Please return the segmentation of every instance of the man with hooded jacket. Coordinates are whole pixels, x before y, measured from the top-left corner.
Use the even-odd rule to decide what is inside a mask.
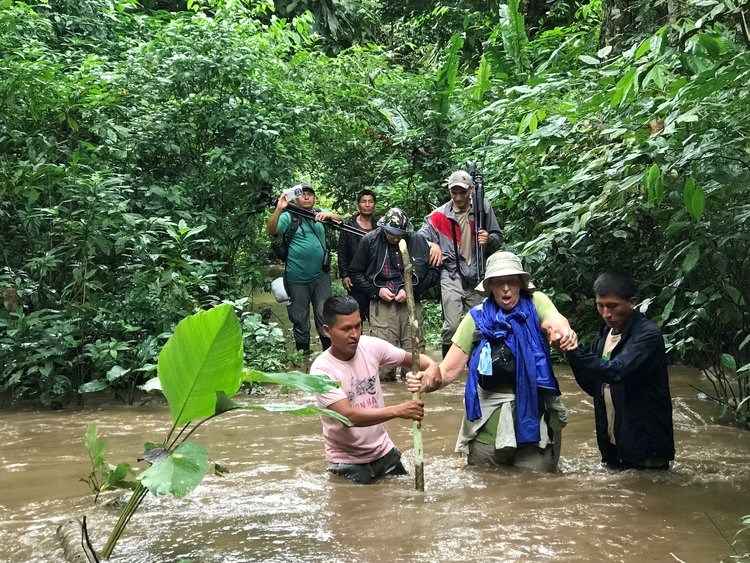
[[[403,210],[392,208],[378,221],[378,228],[364,236],[350,265],[349,269],[354,287],[370,297],[370,320],[371,334],[401,348],[410,349],[411,345],[406,298],[403,256],[398,246],[400,239],[405,239],[413,267],[413,283],[416,306],[415,314],[420,327],[422,323],[422,311],[419,300],[426,291],[438,283],[439,271],[429,264],[427,242],[415,233]],[[395,380],[395,369],[380,375],[383,380]],[[420,330],[420,351],[424,350],[423,335]]]

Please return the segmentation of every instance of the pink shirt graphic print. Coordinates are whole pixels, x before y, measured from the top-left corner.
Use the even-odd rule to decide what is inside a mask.
[[[362,335],[354,358],[346,362],[336,359],[328,350],[322,353],[313,363],[310,369],[311,374],[325,375],[340,382],[341,387],[317,396],[318,407],[325,408],[342,399],[348,399],[351,405],[358,408],[380,408],[384,406],[383,394],[379,379],[379,367],[396,367],[403,363],[408,353],[380,339]],[[330,462],[363,464],[371,462],[384,456],[394,446],[387,433],[386,424],[381,424],[365,427],[346,427],[339,422],[328,417],[321,417],[325,446],[326,460]]]

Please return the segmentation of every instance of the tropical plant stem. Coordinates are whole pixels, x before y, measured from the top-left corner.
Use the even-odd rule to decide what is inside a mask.
[[[185,436],[181,441],[180,438],[188,425],[185,425],[181,431],[168,447],[169,451],[173,451],[178,441],[185,442],[201,425],[222,413],[218,413],[204,419],[195,424]]]
[[[127,504],[124,508],[108,539],[102,552],[102,558],[107,559],[111,556],[117,542],[123,533],[129,521],[140,505],[148,491],[141,483],[139,483],[130,498]]]

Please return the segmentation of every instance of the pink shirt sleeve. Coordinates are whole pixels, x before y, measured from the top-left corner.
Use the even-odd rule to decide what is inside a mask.
[[[368,338],[368,341],[372,343],[372,347],[380,353],[380,364],[384,367],[396,367],[402,364],[410,354],[404,350],[393,345],[383,340],[376,338]]]
[[[377,376],[379,367],[393,367],[400,366],[408,356],[407,352],[380,339],[362,335],[357,353],[353,359],[348,362],[342,362],[333,358],[328,352],[320,356],[313,362],[309,374],[322,374],[341,382],[342,386],[317,396],[318,407],[325,408],[342,399],[350,399],[347,392],[352,381],[364,379],[373,376]]]
[[[330,362],[324,360],[328,358],[319,357],[311,366],[310,371],[310,375],[324,375],[336,381],[340,381],[341,370],[337,370]],[[330,405],[342,399],[346,399],[347,395],[342,387],[338,387],[321,394],[318,394],[316,399],[317,403],[320,408],[326,408]]]

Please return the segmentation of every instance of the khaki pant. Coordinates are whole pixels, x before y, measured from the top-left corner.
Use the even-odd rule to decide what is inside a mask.
[[[371,336],[380,338],[398,347],[411,352],[412,348],[411,333],[408,320],[408,310],[407,303],[387,302],[380,300],[372,300],[370,304],[370,326]],[[423,352],[425,347],[422,324],[423,320],[421,304],[416,304],[415,313],[419,329],[419,353]],[[382,368],[380,372],[380,380],[396,380],[396,368]]]
[[[441,294],[443,317],[443,325],[441,333],[442,341],[444,346],[450,347],[454,333],[455,333],[464,315],[473,307],[481,302],[483,297],[472,288],[464,289],[461,277],[456,273],[454,278],[444,269],[441,273]]]

